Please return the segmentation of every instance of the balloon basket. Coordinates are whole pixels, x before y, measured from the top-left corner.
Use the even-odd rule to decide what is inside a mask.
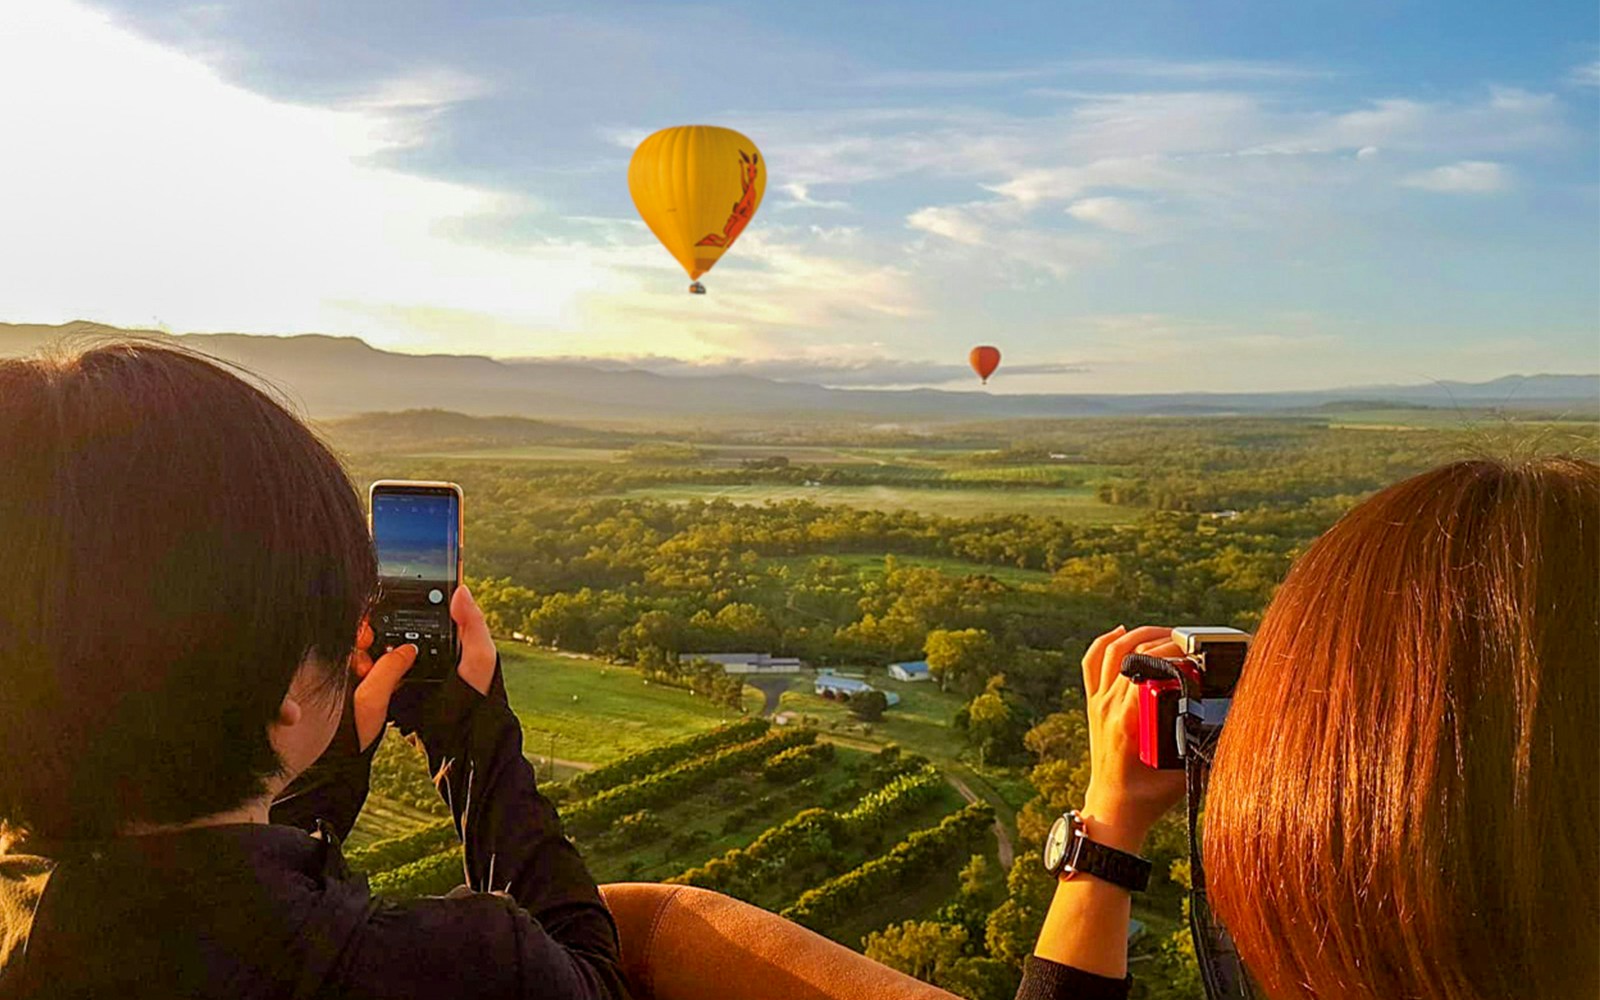
[[[695,281],[688,286],[688,290],[691,294],[700,295],[706,294],[706,288],[702,283]]]

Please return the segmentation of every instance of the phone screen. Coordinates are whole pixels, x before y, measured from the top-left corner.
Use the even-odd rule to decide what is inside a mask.
[[[383,491],[374,493],[372,523],[381,576],[388,579],[424,581],[453,584],[457,566],[459,513],[456,496],[452,493],[442,495]]]
[[[459,490],[452,485],[394,482],[374,484],[371,493],[371,526],[379,567],[379,596],[370,616],[377,653],[409,642],[419,648],[418,662],[407,676],[410,680],[438,679],[448,674],[456,655],[455,629],[449,613],[450,600],[459,581],[461,508]]]

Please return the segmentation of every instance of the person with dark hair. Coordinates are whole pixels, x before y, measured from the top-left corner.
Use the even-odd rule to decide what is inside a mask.
[[[1392,486],[1359,505],[1308,549],[1275,595],[1254,639],[1223,730],[1206,800],[1203,857],[1210,900],[1261,993],[1271,1000],[1468,1000],[1595,997],[1600,994],[1600,663],[1600,466],[1576,458],[1520,462],[1460,461]],[[1135,855],[1152,825],[1184,794],[1184,774],[1148,769],[1138,760],[1138,693],[1118,669],[1128,653],[1177,656],[1168,629],[1147,627],[1100,636],[1083,659],[1093,769],[1081,818],[1087,839]],[[1018,997],[1126,997],[1129,891],[1105,879],[1069,875],[1060,882]]]
[[[451,602],[463,646],[459,668],[441,684],[399,686],[417,653],[410,645],[372,658],[363,619],[376,584],[376,563],[359,500],[339,463],[305,426],[258,388],[207,359],[169,348],[136,342],[95,348],[61,360],[0,360],[0,841],[0,997],[627,997],[614,922],[551,805],[537,790],[485,622],[464,587]],[[374,897],[345,868],[339,848],[365,800],[372,756],[389,718],[422,743],[464,843],[468,893],[398,904]]]

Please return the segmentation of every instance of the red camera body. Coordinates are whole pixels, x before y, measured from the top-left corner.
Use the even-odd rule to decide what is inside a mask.
[[[1148,767],[1167,770],[1182,769],[1184,765],[1176,735],[1179,724],[1179,705],[1183,695],[1183,684],[1176,679],[1143,681],[1138,684],[1140,713],[1139,746],[1140,759]],[[1198,671],[1186,660],[1169,661],[1186,673],[1193,674],[1192,681],[1198,684]]]
[[[1243,666],[1250,635],[1227,627],[1182,627],[1172,632],[1184,655],[1170,659],[1130,653],[1124,660],[1120,671],[1139,687],[1139,753],[1142,764],[1160,770],[1182,770],[1185,766],[1185,749],[1189,741],[1186,726],[1191,721],[1214,729],[1220,727]]]

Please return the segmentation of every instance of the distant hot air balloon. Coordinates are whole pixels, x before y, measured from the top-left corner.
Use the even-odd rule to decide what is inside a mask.
[[[985,345],[974,347],[969,354],[969,363],[972,368],[980,377],[984,385],[1000,364],[1001,355],[999,349]]]
[[[711,269],[745,229],[761,202],[766,184],[766,163],[756,146],[742,134],[726,128],[699,125],[666,128],[646,138],[634,152],[628,172],[629,189],[637,210],[656,237],[687,271],[692,280],[690,291],[701,294],[706,290],[696,279]]]

